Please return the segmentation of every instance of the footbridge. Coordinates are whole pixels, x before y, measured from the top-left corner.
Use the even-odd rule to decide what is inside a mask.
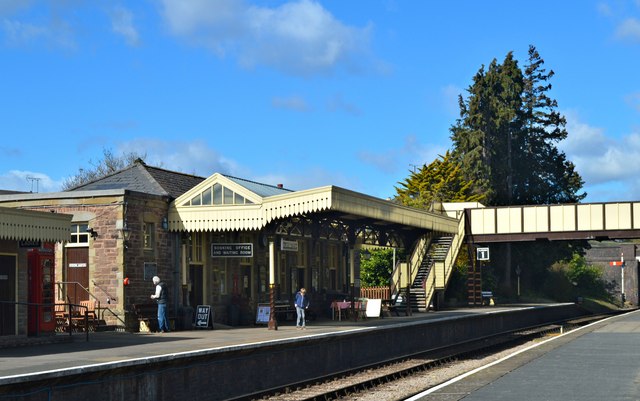
[[[394,270],[392,282],[392,294],[405,294],[413,309],[424,310],[446,289],[456,258],[463,243],[472,244],[487,244],[500,242],[582,240],[590,240],[627,239],[640,238],[640,202],[610,202],[608,203],[592,203],[549,205],[486,207],[478,203],[445,203],[438,205],[438,209],[449,217],[455,217],[459,222],[457,232],[435,233],[420,239],[414,248],[406,264],[398,264]],[[471,275],[478,273],[472,268]]]
[[[509,242],[519,241],[548,240],[595,240],[640,238],[640,202],[619,202],[615,203],[594,203],[555,205],[517,206],[465,208],[466,234],[473,243]]]

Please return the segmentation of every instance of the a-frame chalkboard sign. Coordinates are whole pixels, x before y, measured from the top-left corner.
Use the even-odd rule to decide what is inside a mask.
[[[213,312],[210,305],[198,305],[196,309],[195,322],[195,328],[202,329],[213,329]]]

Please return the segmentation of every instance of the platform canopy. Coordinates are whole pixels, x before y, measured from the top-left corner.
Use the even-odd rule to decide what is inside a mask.
[[[38,241],[67,241],[70,237],[72,215],[17,209],[5,207],[0,207],[0,239],[7,240]]]
[[[458,220],[445,215],[408,207],[385,200],[334,186],[327,186],[299,191],[291,191],[278,186],[272,186],[227,176],[217,173],[175,200],[171,205],[169,211],[169,230],[193,232],[206,231],[246,231],[261,230],[275,222],[313,216],[314,220],[321,218],[328,218],[335,221],[364,223],[381,228],[387,227],[395,229],[416,229],[422,231],[435,231],[445,233],[455,233],[458,228]]]

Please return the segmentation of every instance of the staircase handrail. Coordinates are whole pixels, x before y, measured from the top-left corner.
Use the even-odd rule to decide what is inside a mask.
[[[100,304],[100,300],[93,294],[90,292],[88,288],[84,287],[81,283],[77,282],[69,281],[58,281],[55,283],[58,288],[59,294],[60,294],[61,290],[63,292],[65,291],[61,289],[61,285],[66,285],[71,284],[75,285],[76,288],[79,287],[89,295],[89,297],[93,299]],[[62,299],[59,295],[58,298],[58,299]]]
[[[432,299],[438,286],[437,277],[437,269],[435,265],[443,266],[443,273],[444,277],[442,278],[443,288],[445,288],[451,275],[456,259],[465,236],[465,214],[460,212],[457,232],[453,236],[443,261],[434,262],[434,266],[430,268],[424,281],[425,298],[425,302],[427,306],[431,304]]]
[[[401,267],[403,263],[399,259],[393,268],[390,280],[390,295],[391,299],[395,299],[401,285]],[[397,276],[397,280],[393,279]]]
[[[126,326],[126,322],[115,312],[110,308],[108,307],[107,307],[99,309],[103,312],[102,313],[101,317],[104,321],[104,314],[105,312],[109,312],[112,315],[119,321],[121,322],[123,326]]]
[[[410,286],[415,281],[418,271],[423,260],[428,251],[430,244],[430,237],[424,235],[419,239],[417,244],[412,253],[410,259],[410,277],[407,278],[407,285]]]
[[[455,234],[453,238],[450,246],[445,257],[444,263],[445,277],[444,281],[446,286],[452,271],[460,249],[465,237],[465,214],[461,213],[459,218],[458,229],[457,233]]]
[[[408,260],[410,268],[409,277],[405,278],[407,285],[403,287],[402,273],[403,274],[402,268],[406,262],[397,261],[392,272],[390,283],[390,293],[392,300],[396,299],[397,295],[401,293],[402,290],[410,287],[417,275],[420,265],[420,263],[426,254],[430,241],[430,236],[425,235],[420,237],[415,246]]]

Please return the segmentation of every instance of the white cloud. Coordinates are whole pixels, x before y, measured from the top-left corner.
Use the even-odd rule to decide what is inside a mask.
[[[306,112],[311,110],[304,98],[300,96],[294,95],[287,97],[274,97],[271,101],[273,108],[293,110],[291,111]]]
[[[336,94],[330,98],[327,104],[327,109],[331,112],[336,112],[341,111],[356,116],[362,114],[361,110],[353,103],[346,102],[343,98],[341,94]]]
[[[0,175],[0,189],[5,190],[10,190],[24,192],[36,192],[40,193],[49,192],[59,192],[62,186],[62,181],[58,181],[54,180],[44,173],[40,173],[29,171],[12,170],[4,174]]]
[[[129,152],[133,149],[144,149],[146,154],[145,162],[150,165],[181,172],[207,177],[216,172],[242,176],[244,170],[234,161],[223,156],[219,152],[211,148],[204,140],[197,140],[188,142],[180,141],[165,141],[145,138],[118,144],[116,154]]]
[[[294,169],[284,174],[271,174],[258,176],[254,177],[248,176],[243,177],[259,182],[271,185],[283,184],[284,188],[295,190],[302,190],[331,185],[339,186],[353,190],[357,190],[358,183],[353,180],[348,178],[340,172],[330,171],[317,167],[308,168],[307,166],[300,169]]]
[[[607,17],[609,17],[613,15],[613,10],[612,10],[610,5],[604,2],[601,2],[597,4],[597,10],[600,15]]]
[[[13,45],[17,45],[31,42],[40,37],[44,37],[49,35],[48,30],[44,27],[12,20],[4,19],[2,22],[2,27],[7,37],[8,42]]]
[[[380,171],[386,173],[394,173],[400,171],[408,171],[414,168],[418,168],[425,164],[428,164],[435,160],[439,155],[443,155],[447,150],[444,146],[429,144],[423,144],[419,143],[415,135],[407,135],[401,148],[389,148],[385,153],[380,153],[365,151],[361,151],[358,156],[361,161],[371,165]]]
[[[140,38],[137,30],[134,25],[134,17],[132,12],[123,7],[115,7],[110,13],[111,22],[113,31],[118,34],[123,36],[128,45],[133,46],[138,46],[140,43]]]
[[[162,0],[164,16],[172,32],[198,45],[208,47],[221,56],[229,54],[235,56],[240,64],[248,68],[266,65],[287,73],[304,76],[330,73],[341,67],[354,72],[363,68],[363,62],[367,57],[371,27],[357,28],[348,26],[339,21],[316,1],[306,0],[285,3],[275,8],[252,6],[241,0],[223,0],[217,1],[197,0],[186,2],[182,0]]]
[[[565,152],[568,159],[576,165],[576,169],[585,181],[585,188],[591,201],[620,200],[629,199],[632,194],[640,195],[640,183],[638,179],[640,172],[640,166],[635,161],[640,159],[640,132],[633,132],[617,139],[606,135],[602,129],[590,126],[580,121],[576,113],[570,112],[566,114],[568,138],[559,144],[559,148]],[[612,188],[622,188],[613,192]]]
[[[288,168],[286,174],[280,174],[276,172],[255,174],[251,169],[229,158],[225,157],[202,140],[186,142],[178,141],[166,141],[151,139],[138,139],[133,141],[119,144],[116,154],[127,152],[131,149],[145,149],[146,156],[145,160],[146,164],[170,170],[207,177],[217,172],[272,185],[283,184],[285,188],[299,190],[328,185],[337,185],[356,190],[358,183],[351,180],[339,172],[330,171],[316,167],[302,166],[298,169]]]
[[[633,18],[627,18],[618,26],[616,32],[616,36],[620,39],[628,39],[635,42],[640,42],[640,20]]]
[[[21,22],[4,18],[1,22],[0,26],[5,35],[7,44],[14,46],[19,46],[30,45],[36,42],[41,41],[48,45],[56,47],[71,49],[75,48],[75,44],[70,26],[65,21],[57,20],[47,25],[39,25]]]

